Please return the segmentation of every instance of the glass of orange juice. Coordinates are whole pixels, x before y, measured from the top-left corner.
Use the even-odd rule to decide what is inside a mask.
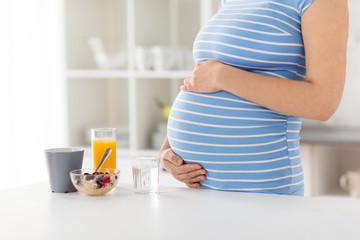
[[[105,162],[100,169],[99,172],[106,172],[105,168],[111,168],[116,169],[116,129],[114,128],[93,128],[95,129],[91,129],[91,137],[93,156],[94,170],[94,172],[101,160],[107,148],[111,148],[111,153]]]

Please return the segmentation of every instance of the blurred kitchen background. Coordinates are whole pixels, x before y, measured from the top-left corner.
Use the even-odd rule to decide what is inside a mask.
[[[46,180],[47,176],[43,150],[47,148],[69,146],[85,147],[87,154],[90,154],[90,127],[117,127],[118,156],[125,159],[132,153],[157,153],[166,133],[166,112],[179,90],[182,81],[190,72],[194,65],[191,52],[193,41],[199,29],[218,9],[220,0],[22,0],[1,0],[0,5],[0,92],[1,126],[0,189]],[[347,79],[341,104],[336,114],[328,122],[320,122],[303,119],[302,154],[307,196],[335,196],[346,197],[347,193],[339,186],[339,179],[348,170],[360,170],[360,25],[356,24],[360,19],[360,0],[349,0],[350,22]]]

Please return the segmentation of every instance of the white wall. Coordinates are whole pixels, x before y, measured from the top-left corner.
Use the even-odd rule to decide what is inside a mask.
[[[1,153],[0,162],[1,169],[0,180],[0,189],[12,187],[17,185],[30,183],[46,179],[47,177],[44,155],[44,148],[66,145],[66,98],[62,67],[64,49],[62,45],[62,28],[63,24],[62,13],[62,0],[31,0],[0,0],[0,79],[1,83],[0,92],[0,110],[1,114],[0,121],[0,149]]]
[[[327,125],[339,127],[351,127],[360,128],[360,25],[358,24],[360,19],[360,0],[348,0],[350,21],[349,34],[348,46],[347,75],[343,97],[340,105],[337,111],[332,118],[328,121]]]

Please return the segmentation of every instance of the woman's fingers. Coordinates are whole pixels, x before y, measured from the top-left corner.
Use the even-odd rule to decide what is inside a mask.
[[[201,168],[201,166],[197,164],[187,164],[175,168],[172,172],[172,175],[178,180],[185,183],[193,183],[201,181],[206,179],[205,173],[206,175],[206,170]]]
[[[187,174],[194,171],[202,169],[202,166],[198,164],[185,164],[180,166],[179,166],[174,169],[174,173],[178,175],[185,174]]]
[[[178,180],[185,183],[192,183],[201,181],[206,179],[206,170],[201,167],[201,165],[197,164],[184,164],[179,166],[175,165],[171,162],[165,159],[163,163],[164,168]]]
[[[181,179],[181,181],[192,182],[197,182],[203,180],[205,179],[200,179],[199,181],[198,177],[202,176],[201,177],[205,176],[206,172],[206,170],[204,169],[199,169],[201,170],[197,170],[190,172],[183,173],[178,175],[179,179]],[[197,179],[197,181],[190,181],[193,179]]]
[[[183,85],[180,86],[180,89],[183,91],[188,91],[191,87],[192,81],[192,77],[193,77],[191,73],[191,76],[187,77],[183,80]]]
[[[198,164],[183,164],[183,159],[178,156],[169,148],[162,153],[160,160],[163,167],[176,179],[180,181],[185,183],[188,187],[192,188],[196,188],[202,186],[199,182],[206,179],[206,170],[202,168],[202,166]]]
[[[186,185],[190,188],[198,188],[202,185],[199,183],[186,183]]]
[[[192,76],[190,76],[186,77],[183,81],[183,83],[184,85],[192,83],[191,82],[191,80]]]
[[[187,179],[182,182],[193,184],[193,183],[197,183],[202,181],[206,179],[206,176],[204,175],[200,175],[196,177],[191,179]]]

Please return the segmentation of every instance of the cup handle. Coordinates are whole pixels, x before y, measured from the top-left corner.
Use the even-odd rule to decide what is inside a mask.
[[[349,187],[348,174],[345,174],[341,176],[340,181],[340,185],[344,190],[349,191]]]

